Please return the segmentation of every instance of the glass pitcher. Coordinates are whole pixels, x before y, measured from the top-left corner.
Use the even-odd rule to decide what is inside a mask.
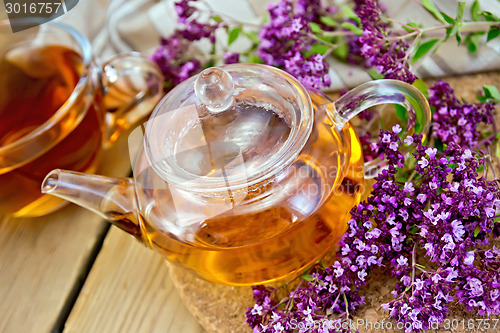
[[[0,22],[0,213],[18,217],[33,217],[48,214],[61,207],[65,202],[56,197],[40,194],[40,185],[46,174],[56,167],[84,172],[94,172],[99,164],[104,147],[111,145],[123,131],[136,124],[149,114],[162,95],[162,75],[160,69],[147,58],[136,53],[118,55],[100,65],[99,60],[94,57],[90,42],[76,30],[58,22],[49,22],[39,27],[12,33],[10,22],[20,27],[34,21],[22,19]]]
[[[403,135],[428,132],[430,111],[425,98],[419,91],[408,84],[392,80],[380,80],[367,83],[352,90],[334,103],[318,92],[307,91],[295,78],[277,68],[253,64],[234,64],[208,69],[177,86],[158,104],[149,121],[132,132],[129,138],[130,157],[133,168],[133,179],[115,179],[69,171],[55,170],[48,174],[42,186],[43,192],[69,200],[98,213],[148,246],[158,251],[168,260],[186,267],[206,280],[229,285],[246,285],[269,282],[295,274],[313,263],[334,247],[346,230],[350,209],[357,204],[363,191],[364,172],[376,173],[378,160],[365,166],[360,142],[349,120],[364,109],[378,104],[393,103],[402,105],[408,110],[409,120]]]

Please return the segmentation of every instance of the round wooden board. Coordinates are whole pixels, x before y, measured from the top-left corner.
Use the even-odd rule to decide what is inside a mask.
[[[171,277],[175,286],[178,290],[187,307],[208,333],[238,333],[253,332],[245,323],[245,314],[247,307],[253,306],[252,293],[250,287],[234,287],[218,285],[201,280],[182,269],[169,264]],[[379,305],[392,299],[389,286],[396,282],[389,277],[388,273],[381,270],[371,273],[362,294],[366,296],[365,305],[358,310],[354,317],[354,322],[363,323],[358,328],[360,332],[381,332],[372,324],[390,321],[389,317]],[[485,84],[497,86],[500,90],[500,72],[487,73],[448,78],[444,79],[453,87],[457,95],[469,101],[475,101],[477,94]],[[472,318],[463,308],[455,308],[449,313],[448,318],[455,318],[459,320]],[[382,329],[386,332],[401,332],[401,330],[393,329]],[[467,330],[467,332],[479,332],[482,330]],[[460,327],[453,332],[462,332]],[[432,330],[437,333],[445,330]],[[433,84],[430,80],[427,84]]]

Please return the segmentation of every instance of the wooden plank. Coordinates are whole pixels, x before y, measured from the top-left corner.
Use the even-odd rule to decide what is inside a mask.
[[[52,330],[76,281],[79,277],[98,236],[103,231],[104,225],[102,221],[91,214],[71,205],[59,212],[46,217],[35,219],[12,219],[4,217],[0,220],[0,300],[0,313],[0,332],[48,332]]]
[[[0,311],[0,332],[51,332],[75,287],[78,283],[100,234],[106,229],[106,225],[99,216],[70,204],[62,210],[44,217],[16,219],[0,216]],[[123,175],[129,174],[130,165],[126,151],[126,135],[114,147],[105,153],[99,172],[106,174]]]
[[[160,255],[146,248],[127,234],[113,227],[108,234],[89,275],[65,326],[64,333],[79,332],[115,332],[124,333],[128,332],[195,333],[204,332],[183,304],[169,277],[167,265]]]

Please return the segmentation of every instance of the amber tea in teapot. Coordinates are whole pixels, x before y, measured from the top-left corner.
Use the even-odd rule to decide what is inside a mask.
[[[380,161],[364,163],[360,142],[348,119],[372,105],[391,103],[403,105],[409,112],[405,133],[425,133],[429,125],[430,111],[425,99],[420,92],[406,83],[390,80],[381,80],[361,85],[334,102],[317,92],[308,91],[290,75],[276,68],[252,64],[235,64],[216,68],[210,68],[178,85],[158,104],[149,121],[131,133],[128,140],[134,179],[118,179],[59,170],[49,173],[42,186],[43,192],[72,201],[101,215],[174,263],[180,264],[206,280],[231,285],[248,285],[273,281],[295,274],[313,263],[335,246],[346,230],[350,210],[361,199],[364,174],[375,175]]]
[[[265,281],[294,274],[299,268],[307,266],[337,243],[345,230],[349,211],[359,200],[363,187],[363,162],[360,143],[349,123],[344,130],[344,135],[350,136],[351,143],[349,157],[343,178],[329,174],[338,172],[334,159],[323,159],[321,155],[331,149],[332,136],[330,120],[319,112],[310,140],[287,173],[286,178],[294,179],[285,183],[283,173],[247,189],[243,201],[239,193],[227,193],[226,200],[233,201],[227,211],[215,216],[204,219],[202,223],[193,223],[180,237],[158,232],[156,227],[150,225],[148,221],[155,212],[154,208],[147,218],[143,218],[144,236],[153,248],[157,248],[168,259],[193,269],[208,280],[229,284],[250,284],[256,281]],[[238,115],[226,112],[214,117],[201,117],[200,125],[203,129],[207,146],[213,146],[234,129],[238,135],[233,137],[240,147],[252,146],[241,154],[249,169],[253,160],[271,150],[284,146],[291,133],[291,129],[285,118],[263,108],[245,106],[236,111]],[[186,156],[177,156],[180,165],[200,175],[218,171],[214,165],[226,165],[227,161],[216,160],[217,148],[213,148],[207,158],[196,158],[192,152]],[[192,198],[189,194],[184,197],[178,195],[174,204],[169,196],[165,196],[164,190],[158,190],[158,195],[152,194],[158,206],[173,210],[182,204],[189,208]],[[180,146],[189,135],[189,131],[185,131],[184,136],[177,139]],[[280,198],[270,205],[269,198]],[[218,159],[228,158],[225,154]],[[232,203],[239,200],[240,205]]]

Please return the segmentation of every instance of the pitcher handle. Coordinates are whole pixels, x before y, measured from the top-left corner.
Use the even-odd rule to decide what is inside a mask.
[[[135,52],[121,54],[104,63],[101,67],[100,83],[103,89],[103,103],[107,111],[106,117],[107,135],[107,139],[104,144],[108,146],[115,142],[121,133],[135,124],[146,116],[151,112],[162,95],[163,76],[157,65],[147,58]]]
[[[431,113],[429,105],[423,94],[416,88],[402,81],[386,79],[382,79],[365,83],[353,89],[338,99],[334,104],[336,111],[334,118],[335,123],[339,128],[343,128],[346,123],[356,115],[370,107],[382,104],[398,104],[404,107],[408,113],[408,122],[402,134],[402,138],[415,134],[423,134],[425,139],[431,123]],[[373,178],[378,174],[382,167],[382,161],[379,157],[365,163],[365,178]]]

